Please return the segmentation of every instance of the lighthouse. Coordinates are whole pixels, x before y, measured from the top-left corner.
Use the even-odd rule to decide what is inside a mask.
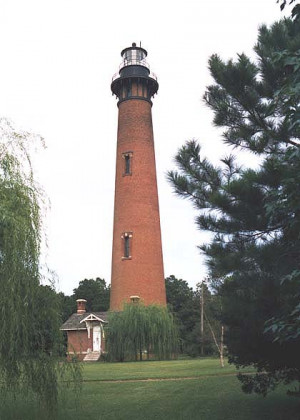
[[[155,157],[152,117],[152,99],[158,90],[158,84],[156,76],[152,73],[146,59],[147,51],[143,48],[133,43],[131,47],[126,48],[121,52],[122,60],[119,71],[113,78],[111,85],[112,93],[118,98],[118,121],[115,190],[113,239],[112,254],[111,298],[110,305],[111,310],[122,310],[124,303],[142,301],[145,305],[154,304],[166,305],[166,298],[163,263],[160,222]]]

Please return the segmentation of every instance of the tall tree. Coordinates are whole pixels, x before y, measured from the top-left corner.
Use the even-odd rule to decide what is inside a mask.
[[[196,291],[189,287],[188,283],[181,279],[177,279],[173,274],[165,279],[166,283],[166,288],[167,302],[170,310],[173,314],[178,327],[180,346],[179,351],[194,357],[201,355],[201,348],[203,348],[204,355],[216,354],[216,349],[209,325],[210,323],[218,339],[220,334],[221,329],[220,324],[218,319],[219,315],[218,302],[217,296],[212,295],[206,284],[204,287],[205,309],[204,333],[201,337],[200,312],[201,307],[200,302],[200,289],[198,286]]]
[[[57,358],[60,354],[61,344],[58,327],[60,323],[59,314],[56,308],[56,299],[51,289],[40,286],[39,260],[40,256],[40,244],[42,232],[43,193],[34,180],[30,157],[30,145],[35,143],[40,139],[30,133],[19,131],[7,119],[1,118],[0,123],[0,284],[1,288],[0,297],[1,318],[0,329],[0,358],[1,390],[26,391],[30,390],[39,397],[45,410],[43,417],[55,418],[55,411],[58,394],[58,385],[59,371]]]
[[[223,138],[226,144],[255,153],[261,157],[261,165],[257,170],[240,168],[232,155],[222,159],[220,166],[214,166],[206,159],[201,157],[200,147],[195,141],[191,141],[181,148],[176,158],[179,171],[170,171],[169,178],[180,197],[189,198],[200,212],[196,222],[200,228],[212,232],[214,236],[211,243],[200,247],[206,255],[212,278],[220,281],[219,291],[223,298],[223,320],[228,327],[226,339],[231,361],[238,366],[252,365],[267,374],[249,378],[241,377],[246,392],[256,391],[264,394],[281,381],[300,380],[300,364],[299,360],[300,338],[295,331],[291,340],[279,340],[275,333],[280,320],[286,320],[296,309],[299,301],[300,265],[299,251],[300,239],[300,196],[298,191],[300,162],[300,131],[299,116],[300,92],[297,80],[299,71],[300,27],[299,21],[286,19],[269,27],[262,26],[259,31],[258,41],[254,49],[257,55],[255,63],[242,53],[236,61],[223,62],[217,54],[210,57],[209,66],[215,83],[207,88],[204,98],[208,106],[214,111],[214,125],[224,128]]]
[[[95,279],[85,279],[79,282],[79,286],[73,290],[73,296],[75,299],[87,299],[87,311],[106,311],[109,309],[110,291],[110,285],[107,286],[105,280],[98,277]]]
[[[59,292],[58,295],[60,310],[62,320],[63,324],[72,314],[76,312],[76,299],[74,295],[68,296],[70,295],[66,295],[62,292]]]
[[[198,302],[196,302],[193,289],[189,287],[188,283],[181,279],[177,279],[173,274],[165,279],[167,302],[170,310],[174,316],[178,327],[180,343],[180,352],[195,356],[199,354],[199,339],[194,331],[200,319],[200,314]]]
[[[110,360],[118,361],[133,360],[143,360],[143,352],[146,352],[148,359],[151,353],[158,359],[169,359],[177,354],[177,329],[172,315],[167,308],[157,305],[152,305],[146,306],[141,303],[131,303],[125,305],[122,312],[109,312],[107,341],[108,353]]]

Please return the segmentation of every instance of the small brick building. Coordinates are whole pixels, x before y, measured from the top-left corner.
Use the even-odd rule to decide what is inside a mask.
[[[68,346],[67,351],[69,359],[75,356],[81,361],[97,361],[105,350],[105,342],[104,325],[108,322],[106,321],[107,313],[105,312],[86,312],[86,300],[82,299],[77,299],[77,312],[71,315],[69,319],[59,328],[67,333]]]

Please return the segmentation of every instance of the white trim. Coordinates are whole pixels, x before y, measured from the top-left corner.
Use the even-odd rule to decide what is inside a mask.
[[[82,323],[88,321],[98,321],[104,323],[102,322],[107,322],[103,320],[92,313],[86,317],[82,320],[79,322]]]
[[[100,352],[101,350],[101,324],[97,325],[95,325],[93,329],[93,352],[95,351]]]

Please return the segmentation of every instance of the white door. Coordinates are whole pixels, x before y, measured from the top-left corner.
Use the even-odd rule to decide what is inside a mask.
[[[93,327],[93,351],[97,351],[100,352],[101,344],[101,336],[100,325],[97,325]]]

